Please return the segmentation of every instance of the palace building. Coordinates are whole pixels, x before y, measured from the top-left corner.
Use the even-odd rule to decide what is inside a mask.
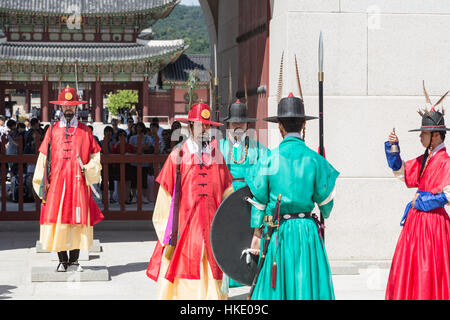
[[[40,93],[41,104],[41,121],[46,122],[50,120],[54,106],[49,104],[57,95],[61,86],[68,84],[75,86],[76,79],[83,99],[89,101],[88,107],[95,122],[103,122],[104,116],[103,97],[108,93],[120,89],[131,89],[139,91],[139,100],[137,107],[145,122],[154,116],[166,116],[172,120],[176,111],[182,114],[187,112],[182,108],[175,109],[175,99],[184,93],[177,93],[176,87],[182,89],[181,82],[187,79],[187,69],[182,72],[178,71],[178,76],[172,71],[196,65],[195,61],[196,57],[182,55],[187,48],[183,40],[151,40],[151,26],[171,13],[172,9],[178,4],[180,0],[132,0],[128,1],[90,0],[64,1],[48,0],[44,1],[32,0],[15,1],[11,0],[0,0],[0,7],[0,82],[0,114],[5,114],[5,96],[9,90],[20,90],[25,93],[24,113],[30,112],[31,93]],[[207,78],[202,84],[205,88],[209,83]],[[181,64],[175,63],[182,56]],[[201,93],[208,99],[209,94]],[[204,64],[196,67],[204,69]],[[170,65],[169,70],[164,69]]]

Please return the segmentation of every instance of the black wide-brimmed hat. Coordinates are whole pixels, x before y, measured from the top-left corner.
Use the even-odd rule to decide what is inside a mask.
[[[421,127],[417,129],[409,130],[409,132],[426,131],[450,131],[450,128],[446,127],[444,119],[445,112],[443,106],[440,112],[434,108],[443,102],[449,92],[445,93],[439,100],[436,104],[433,105],[425,88],[425,85],[423,81],[423,88],[426,101],[430,106],[432,106],[430,110],[424,109],[417,111],[422,118],[422,123]]]
[[[247,113],[248,112],[246,104],[241,102],[242,101],[238,100],[236,102],[232,104],[229,108],[229,112],[228,117],[223,121],[228,123],[232,122],[236,123],[237,122],[242,123],[255,122],[258,120],[254,118],[248,118]]]
[[[307,120],[318,119],[318,117],[311,116],[305,115],[304,104],[302,99],[294,96],[291,92],[288,97],[281,99],[278,106],[277,116],[269,117],[262,119],[269,122],[278,122],[279,119],[288,118],[301,118],[307,121]]]
[[[425,131],[450,131],[450,128],[447,128],[444,121],[444,114],[440,112],[433,109],[423,114],[422,119],[422,123],[421,128],[410,130],[408,131],[410,132]]]

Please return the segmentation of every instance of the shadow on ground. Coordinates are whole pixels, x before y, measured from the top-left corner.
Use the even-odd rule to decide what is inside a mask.
[[[154,241],[156,241],[157,237],[151,221],[145,220],[141,221],[102,221],[94,227],[94,239],[98,239],[102,243]],[[5,250],[9,250],[30,248],[34,248],[39,237],[40,231],[39,221],[2,221],[0,224],[0,251]]]
[[[18,287],[5,285],[0,285],[0,300],[8,299],[12,299],[6,295],[13,293],[9,290],[15,289]]]
[[[138,231],[134,232],[126,231],[121,232],[121,231],[114,232],[108,231],[97,231],[96,232],[94,228],[94,239],[98,239],[102,243],[126,242],[132,242],[153,241],[157,241],[157,235],[153,230],[149,231]]]
[[[109,266],[108,269],[110,276],[113,277],[123,274],[128,273],[137,272],[141,272],[147,270],[148,264],[150,262],[140,262],[136,263],[131,263],[124,265]]]

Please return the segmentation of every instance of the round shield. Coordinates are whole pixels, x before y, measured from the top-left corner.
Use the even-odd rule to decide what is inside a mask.
[[[250,248],[253,235],[253,229],[250,224],[251,216],[251,204],[245,200],[254,197],[247,186],[235,191],[221,203],[213,219],[211,227],[211,244],[214,257],[221,270],[232,279],[241,284],[246,285],[251,285],[254,279],[257,267],[258,259],[258,255],[246,254],[245,250]]]

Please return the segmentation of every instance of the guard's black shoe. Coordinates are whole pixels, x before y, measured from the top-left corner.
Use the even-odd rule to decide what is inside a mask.
[[[69,262],[67,270],[69,271],[82,272],[83,272],[83,268],[81,266],[78,262],[78,261],[74,262]]]
[[[57,267],[57,272],[66,272],[68,268],[68,263],[66,262],[60,262]]]

